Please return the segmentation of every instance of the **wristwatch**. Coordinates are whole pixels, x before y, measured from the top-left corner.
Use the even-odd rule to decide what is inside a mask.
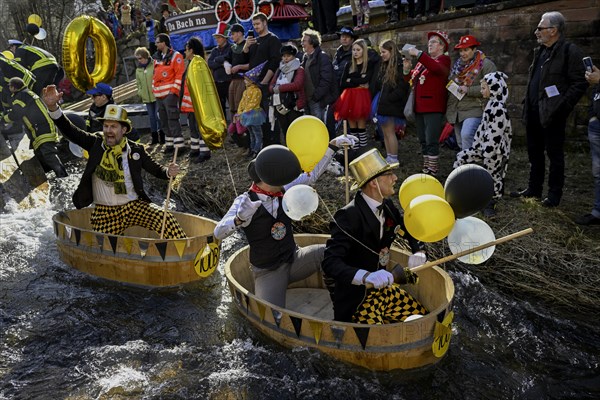
[[[370,274],[370,272],[367,272],[363,275],[362,280],[362,284],[365,285],[366,283],[366,279]]]

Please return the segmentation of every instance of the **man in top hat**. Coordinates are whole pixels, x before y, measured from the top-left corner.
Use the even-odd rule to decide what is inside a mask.
[[[166,168],[159,165],[146,151],[144,146],[127,139],[126,134],[131,131],[132,125],[124,108],[113,104],[107,106],[103,119],[103,132],[89,133],[74,126],[64,115],[59,106],[62,94],[52,85],[43,89],[43,100],[55,124],[68,139],[89,152],[89,158],[78,187],[73,196],[73,204],[79,209],[95,204],[91,217],[91,227],[96,231],[112,235],[122,235],[126,229],[132,226],[140,226],[161,233],[164,211],[156,205],[152,203],[143,188],[142,169],[158,178],[166,180],[177,175],[179,171],[178,164],[172,163]],[[168,212],[164,232],[164,238],[183,238],[187,236],[173,215]]]
[[[35,155],[46,172],[53,170],[58,178],[66,177],[68,174],[58,155],[56,144],[58,138],[56,127],[49,118],[47,110],[37,94],[27,88],[24,81],[18,77],[14,77],[9,80],[8,87],[11,93],[9,110],[7,109],[3,119],[5,123],[21,122],[22,121],[29,139]]]
[[[291,219],[283,210],[282,199],[285,191],[298,184],[313,185],[322,174],[331,161],[335,152],[343,145],[352,145],[359,140],[349,134],[348,137],[341,136],[332,140],[324,156],[310,173],[302,173],[293,181],[283,186],[273,186],[262,181],[256,172],[254,164],[256,160],[250,162],[248,169],[252,184],[248,191],[243,193],[236,198],[228,211],[215,228],[214,234],[217,239],[222,240],[239,229],[244,231],[250,246],[250,263],[255,282],[254,295],[279,307],[285,307],[286,291],[288,284],[308,277],[320,269],[324,249],[324,245],[314,245],[301,248],[297,246],[294,239]]]
[[[389,250],[395,238],[401,237],[407,240],[412,252],[400,283],[417,283],[419,277],[407,269],[425,263],[424,244],[416,240],[407,232],[403,222],[403,215],[389,198],[396,192],[394,188],[397,178],[393,170],[399,163],[388,165],[377,149],[372,149],[350,163],[349,167],[356,181],[352,188],[360,189],[349,204],[337,211],[331,224],[331,238],[327,241],[322,268],[327,277],[335,281],[334,302],[334,318],[339,321],[377,324],[399,322],[412,314],[425,314],[427,310],[394,282],[394,277],[386,268],[391,269]]]
[[[58,84],[64,76],[64,72],[57,62],[56,58],[49,52],[41,48],[34,46],[25,44],[17,40],[11,39],[9,42],[9,48],[14,54],[14,60],[33,73],[37,79],[32,89],[36,94],[40,94],[43,87],[52,84]]]
[[[90,107],[86,121],[87,131],[92,133],[102,131],[103,127],[103,123],[100,119],[104,116],[106,108],[110,104],[115,104],[114,100],[112,96],[113,90],[111,86],[105,83],[97,83],[96,86],[85,92],[92,97],[92,104]]]
[[[231,59],[231,46],[228,40],[229,33],[227,29],[227,24],[223,22],[219,22],[216,29],[216,32],[212,35],[216,42],[217,46],[213,48],[207,61],[207,63],[212,72],[223,112],[226,118],[226,103],[229,92],[229,88],[231,80],[231,75],[226,72],[225,63],[228,59]]]

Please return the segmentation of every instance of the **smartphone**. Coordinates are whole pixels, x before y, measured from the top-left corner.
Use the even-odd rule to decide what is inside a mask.
[[[254,37],[254,32],[253,30],[249,30],[247,34],[247,37]]]
[[[584,57],[582,60],[583,63],[585,67],[586,71],[591,72],[589,73],[593,72],[593,63],[591,58],[589,57]]]

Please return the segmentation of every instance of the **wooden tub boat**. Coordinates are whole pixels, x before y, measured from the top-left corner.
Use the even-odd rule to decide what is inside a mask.
[[[184,239],[160,239],[158,234],[140,227],[134,227],[127,230],[123,236],[109,235],[93,231],[90,224],[90,218],[93,208],[78,209],[58,213],[53,216],[54,230],[57,240],[57,245],[60,257],[65,263],[83,272],[110,280],[147,287],[160,287],[173,286],[203,279],[213,273],[217,266],[220,253],[220,244],[213,236],[216,221],[186,213],[172,212],[188,236]]]
[[[286,347],[302,346],[315,348],[337,359],[373,370],[384,371],[419,368],[436,363],[442,358],[448,349],[451,336],[452,302],[454,295],[454,285],[448,274],[437,266],[419,272],[420,280],[419,285],[410,285],[403,287],[413,295],[429,310],[428,314],[414,321],[383,325],[369,325],[334,321],[332,304],[320,273],[290,285],[287,291],[286,308],[281,308],[257,298],[253,293],[254,283],[249,267],[249,252],[247,246],[234,253],[226,262],[225,273],[234,302],[241,313],[260,331]],[[296,235],[296,242],[301,246],[326,242],[328,235]],[[392,260],[406,266],[408,254],[398,249],[392,248]]]

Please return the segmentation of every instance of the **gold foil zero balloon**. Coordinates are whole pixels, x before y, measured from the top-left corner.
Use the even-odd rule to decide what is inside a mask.
[[[203,57],[195,55],[187,68],[186,83],[188,87],[196,116],[199,116],[198,123],[203,139],[211,149],[217,149],[223,146],[224,137],[226,133],[226,123],[225,119],[212,73]]]
[[[108,83],[113,79],[116,71],[116,43],[111,31],[103,22],[94,17],[83,15],[72,20],[66,28],[63,38],[63,65],[65,72],[76,88],[85,92],[101,82]],[[95,57],[93,72],[89,73],[86,63],[86,44],[88,38],[92,39]]]
[[[30,14],[27,20],[28,25],[29,24],[34,24],[41,28],[42,25],[42,19],[39,15],[35,14]]]

